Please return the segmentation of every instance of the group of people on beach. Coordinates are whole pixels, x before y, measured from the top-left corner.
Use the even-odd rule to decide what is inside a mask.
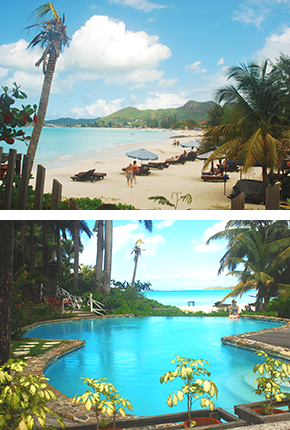
[[[131,162],[128,166],[125,171],[125,175],[127,179],[127,185],[132,187],[133,189],[133,180],[136,186],[137,185],[137,181],[136,176],[139,172],[139,169],[137,165],[137,161],[135,160],[134,159],[133,164]]]

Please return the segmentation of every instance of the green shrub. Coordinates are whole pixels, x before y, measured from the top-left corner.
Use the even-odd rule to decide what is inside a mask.
[[[290,318],[290,297],[285,298],[281,293],[278,297],[273,299],[269,301],[267,308],[267,315],[269,311],[275,314],[278,313],[278,317],[285,318]]]

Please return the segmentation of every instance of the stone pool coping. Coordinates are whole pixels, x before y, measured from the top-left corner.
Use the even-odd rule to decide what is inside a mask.
[[[222,343],[242,348],[254,350],[262,349],[266,352],[290,360],[290,349],[278,347],[247,339],[246,336],[255,333],[255,334],[279,330],[290,327],[290,320],[284,318],[257,316],[241,316],[241,318],[262,320],[286,323],[282,326],[238,335],[226,336],[221,339]],[[49,407],[57,414],[67,419],[86,424],[92,423],[96,423],[95,410],[87,411],[82,404],[72,405],[72,398],[68,397],[55,388],[48,384],[48,388],[52,390],[56,396],[56,400],[52,399],[49,403]],[[86,341],[69,340],[69,343],[56,346],[42,354],[35,357],[31,357],[26,360],[28,366],[25,367],[25,373],[37,374],[40,377],[44,377],[44,372],[46,368],[61,357],[84,346]],[[75,317],[62,320],[54,320],[35,323],[29,326],[23,327],[24,331],[29,330],[34,327],[41,325],[62,322],[74,321],[89,318]],[[92,318],[116,318],[133,317],[133,315],[110,315],[106,316],[92,316]],[[59,339],[49,339],[56,342]],[[127,418],[131,416],[127,415]]]

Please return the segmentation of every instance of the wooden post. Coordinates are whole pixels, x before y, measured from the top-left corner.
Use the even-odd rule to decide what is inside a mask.
[[[70,198],[69,203],[70,201],[70,205],[69,209],[72,210],[77,210],[79,209],[79,205],[78,204],[74,198]]]
[[[10,210],[11,208],[12,197],[13,191],[13,183],[15,171],[16,153],[17,151],[11,148],[9,152],[7,173],[5,181],[5,189],[3,207],[4,210]]]
[[[25,210],[26,208],[28,190],[28,186],[31,168],[32,162],[32,158],[24,154],[23,161],[21,180],[19,192],[18,209],[21,210]]]
[[[0,147],[0,164],[2,161],[3,147]]]
[[[57,210],[59,209],[59,205],[61,201],[62,184],[57,180],[55,179],[53,179],[53,187],[52,191],[51,204],[50,209],[53,210]]]
[[[231,201],[231,210],[244,210],[245,198],[245,193],[243,190],[243,192],[239,194],[234,198]]]
[[[280,186],[281,185],[277,184],[266,188],[266,192],[265,207],[266,210],[277,210],[279,209],[280,201]]]
[[[36,184],[35,191],[34,206],[33,210],[42,210],[44,186],[45,176],[46,169],[41,165],[37,165],[37,171]]]

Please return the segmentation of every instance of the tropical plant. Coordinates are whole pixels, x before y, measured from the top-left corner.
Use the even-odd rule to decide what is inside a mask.
[[[282,96],[280,89],[280,79],[277,67],[273,66],[270,71],[267,59],[260,65],[254,62],[247,66],[242,63],[229,69],[228,80],[233,80],[235,84],[230,83],[216,91],[216,99],[218,103],[224,103],[229,106],[237,106],[240,115],[239,122],[232,124],[225,123],[211,128],[205,135],[205,139],[215,140],[221,136],[226,142],[215,150],[205,163],[204,168],[215,159],[227,158],[237,160],[242,163],[244,172],[254,165],[261,165],[264,189],[268,186],[268,171],[271,176],[285,155],[283,143],[285,132],[289,127],[289,121],[283,114],[284,107],[287,102],[286,97]]]
[[[119,412],[125,418],[125,410],[126,406],[131,412],[133,409],[131,403],[126,399],[120,396],[119,391],[110,383],[106,382],[106,378],[101,379],[94,379],[81,377],[79,378],[84,380],[82,382],[87,384],[91,389],[86,391],[81,397],[76,395],[73,397],[72,404],[82,402],[87,410],[91,410],[92,407],[95,407],[97,423],[97,430],[99,430],[101,419],[100,414],[107,414],[111,417],[113,417],[113,429],[116,430],[116,414]]]
[[[175,371],[169,371],[160,377],[160,384],[173,381],[177,378],[181,379],[183,384],[179,390],[170,394],[166,401],[168,406],[171,407],[178,404],[178,401],[182,401],[185,395],[187,398],[187,404],[188,416],[190,427],[192,427],[196,424],[194,420],[191,419],[191,412],[193,403],[199,399],[201,407],[207,407],[212,411],[214,408],[214,403],[212,399],[215,395],[217,397],[218,390],[216,384],[210,380],[202,378],[204,375],[209,376],[212,374],[203,366],[210,364],[205,360],[199,359],[195,360],[190,358],[184,358],[176,355],[176,358],[171,361],[172,364],[176,362],[177,364]]]
[[[289,397],[289,393],[283,393],[281,390],[281,385],[285,382],[289,383],[290,371],[290,365],[284,362],[277,358],[273,358],[269,356],[263,351],[261,350],[256,352],[259,356],[263,356],[265,359],[263,363],[259,363],[254,366],[253,371],[254,373],[258,372],[259,375],[253,383],[253,385],[258,384],[254,392],[259,395],[264,395],[265,397],[266,403],[262,405],[262,409],[264,414],[273,414],[273,410],[276,402],[280,402],[284,397]]]
[[[177,210],[177,207],[180,200],[181,200],[187,204],[189,206],[192,202],[192,197],[190,194],[182,195],[181,196],[181,192],[173,192],[171,195],[171,199],[173,199],[175,194],[176,198],[176,199],[175,203],[170,202],[166,197],[162,196],[152,196],[147,199],[152,200],[159,202],[158,203],[158,204],[170,206],[168,207],[174,207],[175,210]]]
[[[47,414],[51,414],[57,421],[61,428],[65,428],[62,417],[57,416],[46,404],[51,398],[55,399],[56,397],[53,391],[47,388],[46,382],[48,379],[43,377],[41,378],[36,375],[28,374],[24,374],[24,367],[28,364],[21,360],[11,360],[4,365],[0,367],[0,381],[1,385],[0,398],[0,429],[11,430],[19,429],[28,430],[35,428],[37,420],[41,428],[47,428],[46,421]],[[56,430],[54,426],[50,426],[50,430]]]
[[[38,46],[40,45],[43,49],[43,52],[40,58],[35,65],[38,67],[43,64],[44,79],[38,112],[38,120],[34,127],[31,138],[27,154],[34,160],[40,136],[43,126],[48,105],[51,87],[57,60],[64,46],[68,44],[69,39],[67,35],[64,16],[60,18],[52,3],[48,2],[35,10],[30,17],[35,19],[36,23],[26,28],[29,30],[32,28],[40,28],[40,32],[35,36],[28,46],[28,48]]]
[[[25,132],[21,128],[27,124],[31,124],[33,121],[37,123],[37,118],[36,113],[37,105],[32,106],[30,105],[24,106],[23,104],[21,109],[11,106],[14,105],[16,99],[22,100],[27,99],[27,94],[20,90],[20,86],[15,81],[13,84],[14,88],[10,89],[6,86],[2,86],[3,92],[0,97],[0,141],[3,140],[8,144],[13,144],[16,139],[22,141],[27,144],[29,142],[30,136],[25,136]]]
[[[222,301],[229,297],[235,297],[253,289],[257,289],[256,310],[266,310],[268,302],[271,297],[276,296],[278,291],[290,291],[288,263],[290,255],[290,233],[288,221],[245,221],[229,221],[226,226],[226,229],[217,233],[207,240],[207,244],[214,240],[224,239],[228,240],[227,251],[221,259],[218,274],[226,269],[230,271],[226,275],[231,275],[239,278],[239,282],[228,295],[225,296]]]

